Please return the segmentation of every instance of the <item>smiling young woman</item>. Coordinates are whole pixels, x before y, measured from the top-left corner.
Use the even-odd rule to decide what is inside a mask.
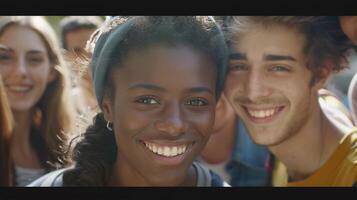
[[[45,19],[39,16],[34,17],[30,16],[7,16],[0,18],[0,73],[2,76],[5,90],[14,119],[14,128],[12,134],[10,149],[10,155],[14,173],[9,173],[15,175],[11,185],[24,186],[46,173],[59,167],[66,164],[66,160],[64,157],[63,147],[67,145],[68,137],[67,133],[72,131],[73,107],[70,98],[70,87],[68,70],[64,64],[57,41],[55,32]]]
[[[224,182],[216,174],[194,161],[201,152],[210,136],[213,126],[216,102],[222,90],[226,71],[226,48],[223,36],[212,18],[208,17],[148,17],[141,16],[137,17],[116,17],[112,19],[92,36],[92,43],[94,47],[93,58],[91,64],[96,96],[102,111],[95,117],[93,125],[89,126],[82,139],[74,149],[74,159],[77,163],[73,168],[61,170],[47,175],[30,185],[39,186],[47,182],[56,186],[223,186]]]

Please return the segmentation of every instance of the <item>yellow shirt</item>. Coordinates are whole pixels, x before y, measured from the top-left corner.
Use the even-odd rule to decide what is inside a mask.
[[[341,140],[339,145],[335,151],[322,167],[309,177],[301,181],[291,182],[287,182],[288,179],[286,167],[280,162],[278,161],[275,162],[275,166],[273,172],[273,178],[272,182],[273,186],[339,186],[351,186],[357,182],[357,129],[355,126],[352,131],[344,136]]]

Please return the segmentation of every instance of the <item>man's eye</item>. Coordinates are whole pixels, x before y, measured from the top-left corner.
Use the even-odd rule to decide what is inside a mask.
[[[208,101],[202,98],[194,98],[196,99],[191,99],[187,100],[186,104],[192,106],[204,106],[208,105]]]
[[[288,72],[291,70],[289,68],[284,66],[278,65],[277,66],[273,66],[270,70],[272,71],[281,72]]]
[[[145,96],[143,97],[142,97],[136,100],[136,102],[143,104],[153,105],[158,104],[160,104],[158,100],[154,97],[150,96]]]

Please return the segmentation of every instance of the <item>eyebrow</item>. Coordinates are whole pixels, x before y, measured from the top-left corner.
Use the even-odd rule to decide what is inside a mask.
[[[206,87],[192,87],[194,88],[190,88],[189,91],[191,93],[200,93],[204,92],[214,95],[213,91]]]
[[[294,57],[286,55],[282,55],[268,54],[264,54],[263,59],[267,61],[279,61],[283,60],[294,61],[296,62],[296,59]],[[233,53],[229,55],[229,59],[243,60],[247,60],[246,54],[238,53]]]
[[[135,84],[131,84],[128,89],[133,89],[142,88],[152,90],[161,91],[165,91],[167,90],[163,88],[153,84],[145,83],[133,83]]]
[[[263,57],[264,60],[269,61],[279,61],[283,60],[294,61],[296,62],[296,59],[294,57],[286,55],[279,55],[269,54],[265,54]]]
[[[13,50],[5,45],[1,44],[0,45],[0,50],[9,51],[13,51]]]
[[[38,50],[31,50],[27,53],[34,54],[41,54],[45,53],[45,52]]]
[[[0,44],[0,50],[8,51],[13,52],[15,51],[9,47],[6,46],[2,44]],[[31,50],[27,53],[34,54],[42,54],[46,52],[39,50],[38,50]]]
[[[162,91],[167,91],[167,90],[163,88],[153,84],[145,83],[137,83],[130,85],[128,89],[132,90],[133,89],[137,89],[142,88],[151,90]],[[193,87],[188,90],[189,93],[200,93],[204,92],[209,93],[213,95],[214,94],[213,91],[206,87]]]
[[[233,53],[229,55],[229,59],[243,60],[247,60],[246,54],[238,53]]]

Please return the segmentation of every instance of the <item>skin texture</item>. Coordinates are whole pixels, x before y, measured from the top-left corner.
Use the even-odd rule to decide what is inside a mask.
[[[103,107],[106,120],[112,122],[118,148],[117,160],[114,166],[112,179],[109,185],[134,186],[194,186],[196,182],[196,175],[192,165],[193,160],[199,155],[210,136],[213,127],[216,101],[215,96],[215,68],[210,59],[190,47],[182,46],[169,47],[157,45],[152,45],[140,50],[130,51],[127,57],[120,66],[112,71],[111,77],[115,86],[113,97],[104,96]],[[186,152],[173,158],[169,158],[155,154],[146,147],[143,142],[148,142],[163,146],[173,146],[188,144]]]
[[[344,32],[355,45],[357,45],[357,16],[340,16],[339,18],[341,26],[341,27]]]
[[[322,88],[330,74],[329,67],[323,69],[321,79],[311,86],[310,82],[312,75],[306,65],[306,59],[303,53],[303,47],[305,40],[304,35],[296,30],[282,25],[272,25],[268,27],[253,25],[242,32],[236,34],[232,44],[229,66],[230,70],[225,84],[225,93],[229,102],[246,125],[251,137],[257,144],[266,145],[275,156],[287,166],[288,173],[292,180],[301,180],[309,176],[324,164],[337,146],[342,134],[328,120],[321,110],[318,103],[318,90]]]

